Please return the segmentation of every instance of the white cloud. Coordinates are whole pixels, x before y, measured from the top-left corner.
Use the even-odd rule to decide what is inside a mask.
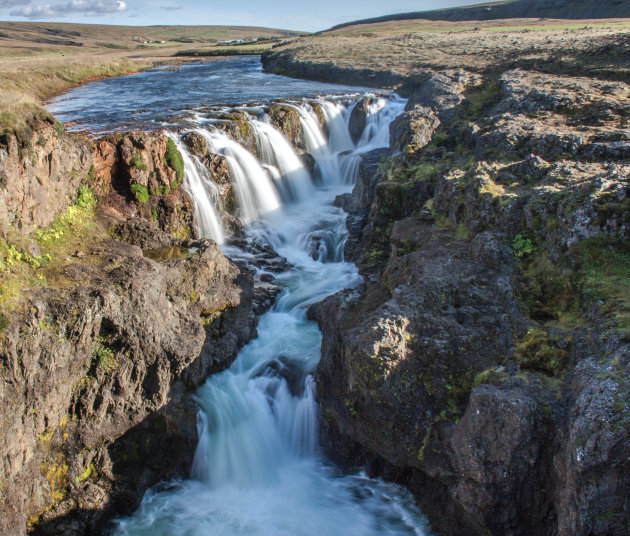
[[[0,0],[0,8],[7,8],[22,5],[30,4],[30,0]]]
[[[55,4],[33,5],[11,11],[11,16],[22,16],[31,19],[36,19],[50,17],[59,17],[79,13],[90,16],[126,11],[128,7],[125,1],[119,0],[71,0],[64,4]],[[17,2],[17,0],[0,0],[0,2],[8,2],[16,5],[23,2]]]
[[[174,11],[183,9],[183,6],[179,5],[162,5],[161,8],[162,9],[169,11]]]

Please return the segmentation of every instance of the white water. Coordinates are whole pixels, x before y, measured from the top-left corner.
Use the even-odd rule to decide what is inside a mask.
[[[306,307],[341,289],[354,286],[360,280],[353,264],[343,262],[343,245],[346,235],[343,212],[331,204],[335,196],[350,189],[342,176],[328,177],[323,186],[301,202],[287,204],[249,225],[248,234],[271,244],[295,266],[277,277],[286,287],[273,308],[261,317],[258,328],[259,337],[244,347],[229,370],[211,376],[195,395],[201,409],[198,424],[200,438],[194,461],[191,480],[169,484],[167,489],[148,491],[139,510],[132,517],[117,521],[116,535],[186,535],[335,536],[426,535],[428,530],[410,495],[402,488],[362,475],[342,475],[323,459],[317,448],[317,410],[312,373],[320,357],[321,335],[316,325],[305,318]],[[320,156],[326,158],[340,150],[330,143]],[[228,255],[235,251],[225,248]]]
[[[329,142],[330,146],[335,148],[339,152],[346,151],[354,149],[354,145],[348,129],[348,124],[350,108],[347,108],[338,102],[334,102],[322,99],[320,100],[326,121],[327,128],[329,133]],[[387,137],[387,141],[384,146],[388,146],[388,134],[386,131]]]
[[[284,194],[283,199],[290,201],[302,201],[308,199],[314,189],[310,175],[290,144],[282,134],[271,125],[261,121],[251,120],[251,124],[256,136],[258,153],[263,163],[268,167],[276,168],[278,172],[273,175],[279,188]]]
[[[388,99],[379,96],[373,103],[368,106],[367,124],[357,145],[361,150],[361,152],[366,152],[379,147],[387,146],[389,143],[389,133],[386,127],[397,116],[404,111],[406,100],[396,97]]]
[[[243,223],[249,223],[279,208],[280,204],[280,198],[269,177],[258,160],[245,149],[222,132],[216,130],[211,132],[199,128],[196,132],[205,138],[211,151],[226,157],[229,169],[231,181],[236,193],[236,198],[240,212],[240,218]]]
[[[218,194],[216,185],[211,179],[206,168],[193,156],[188,154],[178,139],[173,136],[172,138],[177,146],[184,161],[184,173],[185,179],[182,185],[183,188],[193,201],[196,225],[201,236],[214,239],[219,244],[224,241],[224,233],[218,215]]]

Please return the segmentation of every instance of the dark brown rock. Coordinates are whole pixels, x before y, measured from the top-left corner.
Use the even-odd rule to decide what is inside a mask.
[[[281,103],[277,103],[270,106],[267,113],[272,124],[282,132],[292,146],[300,152],[305,152],[306,148],[304,143],[299,113],[294,107]]]
[[[353,108],[350,116],[348,128],[352,139],[355,144],[359,141],[365,128],[367,117],[369,113],[369,106],[375,99],[368,97],[359,100]]]

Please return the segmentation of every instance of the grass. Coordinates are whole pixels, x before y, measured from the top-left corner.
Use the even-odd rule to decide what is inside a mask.
[[[110,347],[108,345],[104,339],[100,339],[94,349],[92,356],[94,366],[107,373],[111,372],[117,368],[116,356],[114,350]]]
[[[130,187],[131,192],[134,194],[135,198],[138,203],[143,203],[148,202],[149,198],[149,193],[147,187],[139,184],[132,184]]]
[[[568,352],[562,349],[557,346],[557,341],[548,335],[546,331],[538,328],[531,328],[523,338],[516,342],[514,349],[514,360],[522,369],[538,371],[553,375],[558,374],[566,364],[568,360]]]
[[[574,246],[573,253],[579,258],[581,265],[578,276],[582,291],[583,298],[586,302],[599,301],[603,302],[605,310],[613,315],[619,328],[626,336],[630,336],[630,245],[624,242],[615,242],[604,239],[590,239],[581,242]]]
[[[63,270],[74,252],[89,245],[100,235],[95,219],[95,201],[93,193],[86,186],[79,189],[74,204],[56,218],[49,227],[36,229],[30,236],[25,236],[16,231],[11,231],[6,240],[0,240],[0,310],[5,312],[10,311],[21,303],[22,290],[46,286],[63,286],[66,282]]]
[[[135,154],[130,160],[130,166],[136,169],[144,171],[147,171],[148,168],[146,163],[144,160],[143,156],[140,154]]]

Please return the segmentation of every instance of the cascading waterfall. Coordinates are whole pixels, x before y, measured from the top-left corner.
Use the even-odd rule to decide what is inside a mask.
[[[337,152],[353,150],[355,146],[348,130],[349,112],[352,108],[344,106],[340,103],[321,99],[320,101],[324,114],[329,135],[329,145]]]
[[[201,236],[214,239],[219,244],[224,241],[223,229],[217,214],[218,196],[217,187],[210,177],[206,168],[200,163],[196,157],[189,155],[180,142],[175,136],[171,136],[179,150],[184,162],[184,172],[185,180],[182,186],[193,202],[196,225]]]
[[[407,101],[395,95],[390,95],[389,98],[379,97],[375,101],[368,105],[368,114],[366,120],[366,126],[357,145],[360,149],[360,152],[366,152],[375,148],[387,146],[389,143],[389,137],[388,126],[394,118],[404,111]]]
[[[255,133],[259,155],[265,166],[278,169],[278,173],[273,175],[280,189],[284,194],[284,199],[295,201],[306,200],[313,192],[313,184],[309,173],[289,143],[281,133],[272,126],[264,122],[256,120],[250,120],[251,124]]]
[[[343,262],[342,253],[346,235],[343,212],[331,204],[335,196],[350,189],[342,177],[330,177],[328,183],[312,191],[308,198],[285,204],[272,215],[257,209],[261,218],[247,226],[247,234],[266,240],[294,266],[277,277],[286,287],[272,308],[260,318],[257,338],[244,347],[229,370],[210,377],[195,395],[201,409],[198,420],[199,442],[194,461],[191,480],[172,483],[165,489],[148,491],[137,513],[130,518],[118,520],[116,535],[176,535],[331,536],[426,535],[428,530],[409,493],[400,487],[360,475],[342,475],[323,459],[317,449],[317,410],[312,373],[320,357],[321,335],[316,325],[306,319],[306,308],[338,290],[356,285],[360,279],[353,264]],[[233,158],[232,147],[217,136],[206,132],[211,148]],[[393,100],[374,113],[381,116],[376,123],[387,129],[388,106],[398,106],[399,101]],[[329,146],[315,158],[345,157]],[[364,142],[371,146],[375,139],[386,139],[386,133],[375,133]],[[254,188],[252,178],[239,177],[245,187]],[[255,170],[263,170],[257,160]]]
[[[331,148],[331,144],[327,141],[325,136],[321,129],[317,118],[311,107],[307,104],[295,104],[287,103],[286,105],[294,109],[298,112],[304,140],[307,151],[313,156],[316,162],[316,175],[325,183],[335,179],[338,175],[338,161]]]
[[[236,192],[237,201],[240,211],[240,218],[243,223],[249,223],[266,214],[278,209],[280,205],[280,198],[269,177],[257,159],[239,144],[229,138],[226,134],[215,130],[211,132],[204,129],[199,129],[195,131],[205,138],[211,151],[226,157],[229,169],[231,181]]]

